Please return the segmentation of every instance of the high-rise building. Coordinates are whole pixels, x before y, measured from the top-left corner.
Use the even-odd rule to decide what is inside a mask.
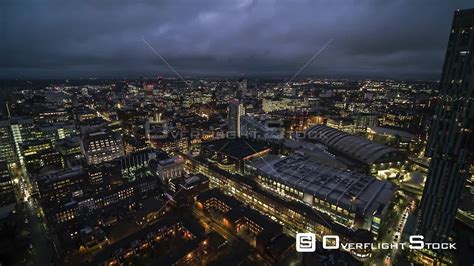
[[[43,207],[56,206],[59,204],[70,201],[71,197],[79,196],[83,194],[85,185],[84,180],[87,180],[87,172],[81,168],[75,169],[67,169],[50,173],[43,175],[34,176],[32,180],[34,191],[38,194],[41,203]]]
[[[153,88],[153,95],[158,95],[163,92],[164,88],[164,82],[162,77],[158,77],[155,85]]]
[[[112,131],[101,131],[90,133],[84,135],[81,140],[81,149],[83,153],[86,158],[88,164],[98,164],[102,162],[110,161],[114,159],[118,158],[124,155],[124,150],[122,138],[120,135]]]
[[[8,165],[6,161],[0,161],[0,208],[4,207],[5,206],[13,204],[16,202],[15,198],[15,194],[12,181],[8,169]]]
[[[243,78],[241,78],[238,83],[238,87],[237,91],[236,96],[237,99],[241,100],[245,99],[247,92],[247,80]]]
[[[2,120],[4,121],[0,121],[0,161],[5,160],[8,164],[13,163],[16,161],[15,152],[15,148],[13,140],[13,137],[10,130],[10,122],[7,120]]]
[[[241,135],[240,129],[241,125],[241,116],[245,115],[245,109],[243,105],[240,101],[236,99],[233,99],[229,101],[228,110],[228,121],[229,133],[236,137],[240,137]]]
[[[38,139],[22,143],[21,148],[21,154],[25,165],[28,172],[32,172],[46,166],[62,168],[63,164],[62,157],[59,151],[55,149],[51,141],[46,139],[42,140]]]
[[[21,151],[21,144],[28,141],[34,140],[38,138],[38,132],[35,128],[34,124],[33,119],[21,117],[10,118],[10,127],[12,136],[15,147],[15,152],[21,164],[23,164],[23,157]]]
[[[152,83],[146,82],[145,84],[144,82],[143,88],[145,96],[151,96],[153,95],[154,85]]]
[[[150,96],[157,95],[164,90],[164,82],[162,78],[158,76],[157,80],[150,80],[146,82],[143,84],[143,88],[145,96]]]
[[[474,153],[472,148],[474,144],[473,134],[474,126],[474,74],[473,70],[474,24],[474,9],[468,10],[459,10],[455,12],[440,84],[438,101],[427,146],[427,153],[432,159],[420,207],[418,231],[425,236],[425,241],[431,241],[436,242],[446,240],[453,225],[463,188],[469,175],[469,171],[474,161]]]

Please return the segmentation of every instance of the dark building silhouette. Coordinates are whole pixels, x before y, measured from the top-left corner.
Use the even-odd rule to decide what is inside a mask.
[[[446,240],[451,230],[466,181],[470,174],[474,160],[473,152],[474,108],[473,96],[474,90],[473,54],[474,50],[474,9],[460,10],[455,12],[440,84],[438,101],[427,146],[427,155],[432,159],[420,207],[418,232],[425,236],[425,240],[436,242]]]
[[[240,100],[244,100],[246,98],[247,90],[247,80],[243,78],[240,78],[238,82],[238,86],[236,94],[236,98]]]

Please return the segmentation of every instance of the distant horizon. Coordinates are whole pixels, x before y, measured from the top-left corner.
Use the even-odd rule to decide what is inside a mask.
[[[179,80],[180,78],[175,75],[169,74],[164,74],[162,75],[145,75],[141,76],[137,75],[123,76],[118,75],[104,76],[85,76],[63,77],[34,77],[26,78],[28,77],[14,78],[0,78],[0,82],[27,81],[64,81],[68,80],[73,81],[82,80],[111,80],[115,81],[124,80],[140,80],[144,79],[151,80],[160,78],[169,79],[175,79]],[[300,75],[292,80],[291,82],[295,82],[303,80],[314,79],[343,80],[351,80],[355,81],[360,80],[383,80],[406,81],[424,81],[439,82],[440,78],[420,77],[404,77],[382,76],[345,75]],[[209,75],[187,74],[182,76],[186,79],[192,80],[199,79],[225,79],[237,81],[240,78],[244,78],[249,80],[268,79],[282,80],[282,82],[289,81],[293,74],[281,74],[277,75],[267,74],[259,74],[239,75],[223,74]]]
[[[157,2],[145,1],[83,2],[68,2],[48,0],[40,2],[0,1],[1,18],[0,23],[0,79],[68,79],[93,77],[110,78],[149,76],[159,72],[169,76],[176,73],[187,76],[290,76],[297,73],[301,76],[323,76],[355,78],[385,78],[407,80],[439,79],[442,69],[455,9],[473,8],[472,1],[464,0],[442,1],[425,0],[415,1],[404,0],[383,2],[373,1],[338,2],[324,1],[259,1],[255,0],[225,1],[207,0],[196,2],[182,0]]]

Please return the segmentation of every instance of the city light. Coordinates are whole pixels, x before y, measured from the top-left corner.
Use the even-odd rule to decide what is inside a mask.
[[[8,1],[2,7],[2,60],[0,71],[0,265],[320,265],[474,265],[474,221],[473,84],[474,10],[470,1],[388,2],[382,7],[370,1],[273,1],[240,1],[236,3],[177,1],[124,3],[54,2],[47,0],[39,2]]]

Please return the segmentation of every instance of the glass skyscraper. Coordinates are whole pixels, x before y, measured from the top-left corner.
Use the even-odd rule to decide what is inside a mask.
[[[434,242],[447,240],[454,221],[463,190],[471,171],[474,157],[473,149],[474,145],[473,137],[474,123],[474,74],[473,70],[474,64],[473,60],[474,44],[474,9],[460,10],[455,12],[440,83],[436,109],[427,146],[427,155],[432,159],[421,203],[419,216],[418,233],[424,235],[426,240]]]

